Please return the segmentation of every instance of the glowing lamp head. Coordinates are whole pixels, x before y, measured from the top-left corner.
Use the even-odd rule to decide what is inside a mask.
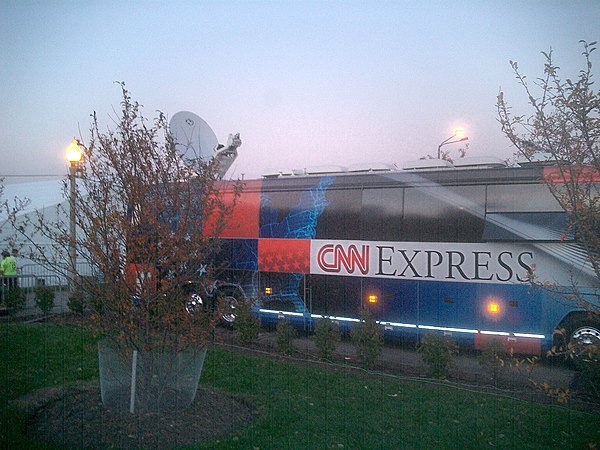
[[[272,288],[270,287],[265,287],[265,294],[267,295],[271,295],[272,293]]]
[[[465,130],[462,128],[456,128],[454,131],[454,136],[461,138],[465,137]]]
[[[69,145],[66,150],[66,159],[72,164],[76,163],[80,161],[82,157],[82,152],[80,147],[78,141],[74,139]]]
[[[378,303],[378,296],[375,294],[369,294],[367,298],[368,303],[370,304],[374,304]]]

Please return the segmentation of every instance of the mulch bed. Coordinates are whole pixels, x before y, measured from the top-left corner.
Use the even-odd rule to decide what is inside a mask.
[[[257,416],[257,411],[249,402],[206,387],[199,387],[196,397],[191,406],[178,411],[170,412],[131,414],[125,411],[116,411],[105,408],[100,399],[99,381],[95,380],[90,382],[81,382],[70,386],[48,388],[32,392],[17,402],[18,406],[29,414],[27,436],[36,441],[68,448],[154,448],[161,449],[179,446],[190,446],[213,440],[225,436],[250,425]]]

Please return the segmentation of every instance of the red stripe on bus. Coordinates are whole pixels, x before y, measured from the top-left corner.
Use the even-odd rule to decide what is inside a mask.
[[[258,240],[258,261],[259,271],[272,272],[297,273],[310,273],[310,240],[304,239],[267,239],[263,238]]]

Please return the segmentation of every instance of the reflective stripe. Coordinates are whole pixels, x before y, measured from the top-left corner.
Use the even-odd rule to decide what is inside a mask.
[[[457,332],[475,334],[479,331],[478,330],[464,329],[460,328],[442,327],[436,326],[422,325],[418,325],[418,328],[422,329],[426,329],[440,331],[444,331]]]
[[[540,334],[536,334],[520,333],[514,333],[512,334],[516,337],[530,338],[541,339],[545,339],[545,336]]]
[[[459,328],[412,324],[384,321],[377,321],[377,323],[383,326],[389,326],[403,328],[419,329],[439,331],[444,331],[462,333],[473,334],[492,335],[501,336],[540,339],[545,339],[545,335],[540,334],[522,333],[514,333],[502,331],[476,330]],[[359,323],[361,319],[336,316],[327,316],[316,314],[312,314],[309,316],[313,319],[322,319],[326,317],[334,321]],[[282,311],[263,309],[259,309],[259,312],[269,314],[299,317],[305,317],[303,313],[287,311]]]
[[[411,324],[399,323],[391,322],[379,321],[380,324],[386,326],[393,326],[407,328],[417,328],[417,325],[415,324]]]
[[[510,336],[510,333],[506,332],[494,331],[483,331],[483,330],[479,333],[486,335],[491,335],[506,336]]]

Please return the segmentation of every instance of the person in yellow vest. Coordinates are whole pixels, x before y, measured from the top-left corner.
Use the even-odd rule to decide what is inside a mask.
[[[5,292],[17,286],[17,264],[15,259],[6,249],[2,253],[3,260],[0,264],[0,274],[2,277],[2,289],[3,299]]]

